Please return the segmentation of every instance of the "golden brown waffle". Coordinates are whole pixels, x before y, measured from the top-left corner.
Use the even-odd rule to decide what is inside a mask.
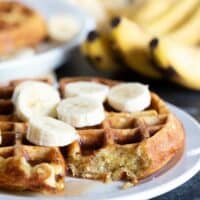
[[[27,131],[27,124],[19,120],[14,113],[14,107],[11,101],[12,94],[17,84],[27,79],[23,80],[11,81],[8,85],[0,86],[0,184],[0,188],[14,190],[30,190],[42,192],[57,192],[63,189],[64,185],[65,165],[66,165],[69,173],[73,176],[107,181],[116,180],[125,180],[135,184],[138,179],[144,178],[157,171],[175,156],[176,152],[183,148],[184,144],[184,132],[180,122],[168,109],[163,101],[154,93],[151,94],[152,98],[150,107],[143,112],[131,113],[118,112],[114,110],[105,102],[104,106],[106,114],[106,118],[100,125],[92,127],[86,127],[78,130],[80,136],[80,140],[73,143],[67,147],[61,147],[62,156],[59,149],[55,147],[49,147],[37,146],[29,143],[24,137]],[[96,78],[65,78],[60,81],[60,88],[61,96],[63,96],[65,85],[70,82],[79,81],[93,81],[102,83],[111,87],[119,82],[104,79]],[[50,83],[50,79],[41,80]]]
[[[29,46],[33,46],[37,44],[46,37],[47,33],[46,26],[44,21],[42,17],[37,13],[31,9],[23,5],[18,2],[8,1],[1,1],[0,4],[0,55],[4,55],[10,53],[17,50],[18,49]]]
[[[106,119],[98,126],[79,129],[80,141],[76,141],[63,151],[69,173],[73,176],[94,179],[99,179],[104,181],[119,180],[125,180],[134,184],[138,180],[146,177],[157,171],[175,156],[176,152],[183,148],[184,144],[184,132],[181,124],[177,118],[170,112],[165,104],[156,94],[152,93],[151,106],[143,112],[131,113],[118,112],[113,110],[106,101],[104,106],[106,114]],[[97,78],[78,78],[65,78],[60,81],[60,87],[61,95],[64,96],[64,88],[66,84],[76,81],[93,81],[103,83],[111,87],[119,82]]]
[[[4,121],[11,122],[16,122],[21,121],[15,116],[14,111],[14,107],[11,101],[11,98],[15,88],[18,84],[24,81],[29,80],[35,80],[45,82],[51,84],[52,84],[52,79],[47,77],[47,78],[27,79],[23,79],[10,81],[10,83],[6,85],[0,85],[0,122]]]
[[[14,113],[14,108],[11,101],[11,97],[14,89],[17,84],[24,80],[18,80],[16,81],[11,81],[8,85],[0,86],[0,188],[11,190],[29,190],[43,192],[56,192],[60,191],[64,189],[65,165],[64,161],[59,149],[55,147],[50,147],[36,146],[28,142],[24,137],[26,133],[27,129],[27,124],[19,121]],[[50,79],[41,79],[41,81],[50,82]]]

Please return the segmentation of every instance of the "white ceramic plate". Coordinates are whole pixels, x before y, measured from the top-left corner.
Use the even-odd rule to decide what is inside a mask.
[[[0,62],[0,83],[10,80],[18,78],[40,76],[45,75],[54,69],[59,66],[65,61],[68,56],[69,52],[72,48],[80,43],[85,37],[87,33],[90,29],[94,27],[94,21],[90,18],[84,13],[77,8],[60,0],[44,0],[40,1],[32,0],[19,0],[17,1],[22,2],[39,11],[43,15],[46,20],[51,16],[56,14],[67,13],[75,17],[75,18],[80,24],[80,32],[76,35],[69,41],[61,45],[47,45],[43,46],[41,51],[35,55],[27,58],[14,59],[10,59],[2,62]]]
[[[179,186],[188,180],[197,173],[200,169],[200,127],[198,123],[189,115],[173,105],[169,105],[171,109],[183,123],[186,131],[186,145],[182,156],[178,155],[169,163],[161,170],[156,174],[144,180],[138,185],[130,188],[126,190],[121,190],[120,187],[123,183],[117,182],[118,183],[104,184],[99,182],[88,180],[84,180],[69,178],[67,178],[66,183],[66,191],[62,194],[58,196],[46,196],[38,195],[34,196],[34,194],[30,193],[11,193],[13,194],[5,193],[0,193],[0,199],[7,200],[22,199],[37,200],[68,200],[101,200],[105,199],[110,200],[134,200],[143,200],[155,197],[162,194],[167,192]]]

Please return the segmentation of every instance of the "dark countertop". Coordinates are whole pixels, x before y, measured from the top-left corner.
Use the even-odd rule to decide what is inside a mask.
[[[133,73],[128,69],[124,72],[120,73],[121,74],[110,75],[97,71],[89,66],[85,61],[78,51],[79,50],[74,50],[69,60],[61,67],[57,69],[56,73],[58,77],[71,76],[99,76],[116,79],[127,81],[139,81],[150,84],[150,89],[158,93],[162,98],[171,103],[181,108],[195,117],[200,122],[200,92],[191,91],[177,86],[166,81],[159,82],[147,80],[143,80],[145,79]],[[196,176],[191,179],[181,186],[174,190],[154,199],[157,200],[200,200],[200,171]]]

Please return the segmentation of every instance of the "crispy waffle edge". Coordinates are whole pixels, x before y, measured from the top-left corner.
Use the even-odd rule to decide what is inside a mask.
[[[75,142],[68,147],[68,150],[65,155],[65,159],[71,176],[93,179],[97,179],[108,182],[115,180],[123,180],[128,181],[134,184],[139,180],[149,176],[156,172],[166,164],[184,147],[185,139],[184,130],[182,124],[172,112],[168,109],[166,104],[159,96],[152,92],[151,94],[153,107],[160,116],[165,116],[165,120],[161,128],[156,133],[151,136],[146,138],[144,136],[142,141],[131,143],[131,141],[127,142],[127,144],[119,144],[112,139],[118,134],[119,136],[121,132],[112,134],[113,130],[110,129],[111,134],[109,134],[109,128],[104,127],[103,131],[107,131],[103,139],[99,136],[99,139],[104,141],[102,145],[96,144],[92,136],[92,131],[97,133],[101,130],[91,130],[91,129],[80,131],[82,142]],[[73,77],[71,78],[64,78],[60,80],[60,87],[61,95],[63,98],[65,84],[77,81],[93,81],[105,84],[111,86],[118,84],[120,82],[96,77]],[[111,160],[113,156],[123,160],[123,156],[128,158],[123,162],[118,162],[114,167],[109,164],[115,162]],[[91,143],[96,145],[97,149],[90,150],[88,146],[83,144],[86,139]],[[115,142],[108,143],[109,137]],[[83,149],[88,148],[89,153]],[[135,167],[127,167],[130,165],[135,165]]]

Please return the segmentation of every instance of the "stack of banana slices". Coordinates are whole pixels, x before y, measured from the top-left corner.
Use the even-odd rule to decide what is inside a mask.
[[[139,112],[150,106],[151,100],[151,95],[148,86],[138,83],[125,83],[119,84],[111,88],[101,83],[82,81],[73,82],[66,85],[64,93],[64,99],[61,100],[58,90],[46,83],[35,81],[24,81],[18,85],[15,89],[12,97],[12,101],[15,107],[15,114],[20,121],[28,122],[28,128],[26,136],[27,140],[36,145],[49,146],[65,146],[79,139],[78,129],[81,128],[95,126],[101,124],[104,120],[106,116],[104,109],[103,102],[107,99],[110,106],[115,110],[129,112]]]
[[[167,1],[159,0],[146,0],[132,15],[126,16],[117,16],[112,18],[109,24],[109,29],[104,30],[100,29],[90,32],[87,37],[86,41],[82,44],[81,49],[83,53],[92,65],[98,69],[108,72],[120,71],[124,67],[122,63],[132,69],[136,72],[149,78],[160,80],[160,79],[165,78],[188,88],[196,90],[200,90],[200,47],[198,47],[200,40],[200,0],[171,0]]]

